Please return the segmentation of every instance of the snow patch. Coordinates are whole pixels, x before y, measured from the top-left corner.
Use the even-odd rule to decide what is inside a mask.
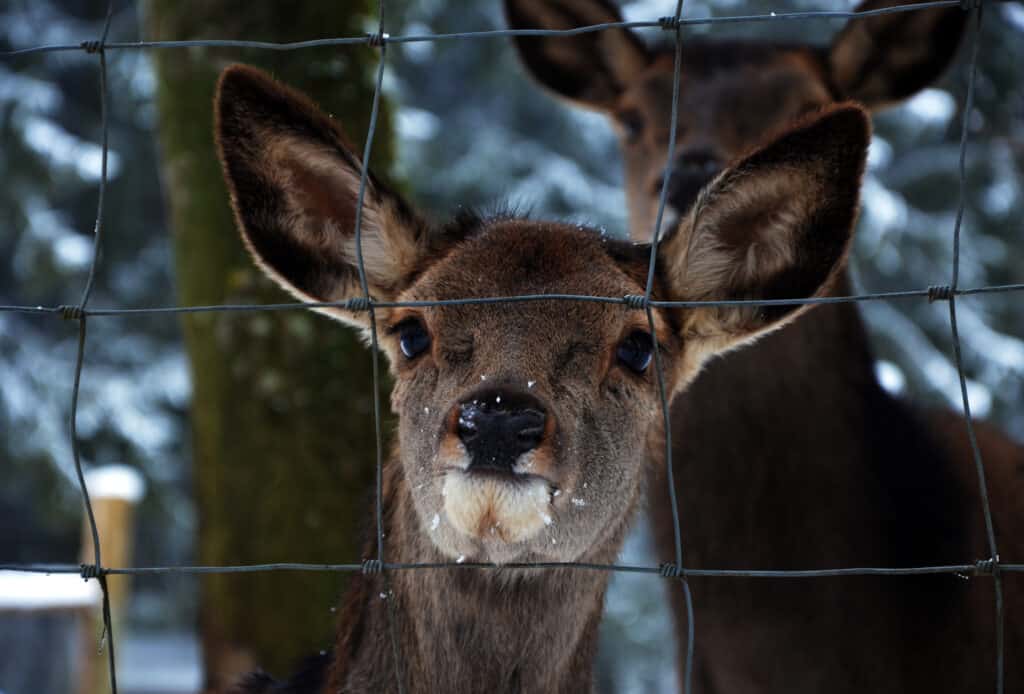
[[[897,365],[892,362],[884,360],[880,360],[875,363],[875,374],[881,386],[890,393],[896,395],[903,393],[906,385],[906,378],[903,372]]]
[[[0,611],[11,610],[49,610],[91,608],[99,605],[102,599],[102,593],[98,581],[92,580],[85,581],[77,574],[43,574],[13,571],[0,571]]]
[[[944,127],[949,123],[956,111],[956,102],[948,92],[933,88],[929,88],[922,91],[907,101],[903,107],[907,112],[925,126]]]
[[[144,479],[138,470],[130,466],[119,464],[113,464],[94,468],[85,473],[86,484],[91,498],[122,499],[135,505],[144,497],[146,487]]]

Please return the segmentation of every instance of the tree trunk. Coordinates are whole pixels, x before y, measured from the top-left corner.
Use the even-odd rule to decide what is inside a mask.
[[[198,563],[214,565],[278,562],[358,562],[361,530],[371,521],[369,502],[375,463],[370,355],[350,331],[312,312],[292,311],[191,314],[182,320],[193,383],[192,422],[193,475],[199,520]],[[377,52],[363,45],[285,52],[198,48],[153,50],[164,183],[173,226],[179,299],[182,305],[292,301],[263,278],[244,251],[232,218],[213,142],[212,100],[216,78],[223,67],[236,60],[256,65],[307,94],[341,121],[353,143],[362,143],[369,120]],[[332,608],[346,580],[343,574],[279,572],[204,575],[201,586],[200,619],[208,688],[224,687],[239,673],[257,667],[282,675],[302,657],[329,646],[333,625]],[[289,41],[364,33],[376,4],[371,1],[332,3],[152,0],[148,7],[148,38],[155,40],[211,38]],[[372,156],[374,169],[385,174],[392,155],[389,112],[383,103]]]

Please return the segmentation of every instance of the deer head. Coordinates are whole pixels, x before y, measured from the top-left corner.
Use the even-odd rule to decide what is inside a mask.
[[[646,312],[611,303],[542,300],[507,304],[375,307],[376,326],[395,381],[390,404],[399,417],[396,454],[418,521],[417,535],[445,555],[497,562],[580,559],[619,539],[638,497],[646,452],[660,425],[660,401],[651,351],[658,348],[669,394],[682,390],[707,358],[750,341],[792,319],[804,309],[792,306],[653,308],[655,335],[650,334]],[[770,299],[812,296],[825,292],[842,265],[851,236],[869,134],[868,120],[860,107],[839,104],[812,116],[718,175],[701,193],[687,216],[659,245],[653,298],[664,300]],[[219,151],[243,242],[270,279],[304,301],[338,301],[361,296],[354,233],[362,164],[350,150],[338,124],[302,96],[252,68],[237,66],[225,70],[218,87],[217,128]],[[445,224],[431,224],[378,178],[369,175],[361,215],[362,252],[370,294],[379,302],[413,302],[555,293],[616,297],[643,294],[650,247],[613,240],[574,225],[510,217],[464,214]],[[318,311],[367,332],[369,314],[319,306]]]
[[[934,81],[952,60],[967,17],[959,6],[875,16],[851,21],[826,47],[749,41],[711,41],[684,36],[675,150],[671,156],[671,176],[667,199],[671,207],[664,228],[671,228],[692,203],[700,189],[726,166],[799,117],[841,100],[856,100],[872,111],[907,98]],[[623,156],[631,235],[646,240],[652,232],[666,164],[674,75],[674,45],[649,49],[637,34],[623,28],[569,37],[516,37],[515,44],[525,67],[540,84],[576,105],[608,114],[616,128]],[[506,15],[511,28],[561,29],[622,20],[618,10],[608,0],[505,0]],[[899,0],[864,0],[856,10],[869,10],[900,4]]]

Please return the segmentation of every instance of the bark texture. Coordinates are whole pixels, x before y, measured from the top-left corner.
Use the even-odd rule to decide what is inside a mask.
[[[375,456],[370,355],[350,330],[306,311],[195,314],[184,317],[183,328],[193,381],[192,425],[193,473],[199,520],[198,563],[219,565],[272,562],[351,562],[359,560],[361,528],[368,522]],[[307,94],[341,121],[351,140],[361,149],[370,115],[377,52],[362,45],[286,52],[198,48],[153,51],[164,184],[173,227],[180,304],[265,303],[291,300],[262,277],[244,251],[232,218],[213,142],[212,100],[218,72],[233,61],[254,64]],[[272,673],[285,673],[301,657],[329,646],[332,634],[332,609],[345,585],[341,574],[283,572],[203,576],[200,616],[208,689],[223,687],[238,674],[258,666]],[[253,39],[282,42],[363,33],[374,21],[375,2],[326,3],[150,0],[146,37],[155,40],[210,38]],[[375,171],[384,173],[393,155],[388,107],[383,103],[371,160]]]

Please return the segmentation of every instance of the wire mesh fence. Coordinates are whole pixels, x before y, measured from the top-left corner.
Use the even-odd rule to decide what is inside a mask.
[[[646,287],[643,295],[605,296],[566,294],[539,294],[425,301],[380,301],[371,296],[363,263],[362,206],[367,184],[367,166],[362,167],[356,207],[355,240],[361,297],[339,302],[307,302],[131,308],[91,308],[89,304],[102,246],[108,153],[108,119],[107,50],[154,50],[208,47],[295,51],[313,47],[367,45],[379,51],[369,126],[361,160],[368,163],[373,146],[388,50],[390,44],[518,37],[570,36],[616,29],[658,30],[672,35],[674,48],[673,83],[670,123],[677,123],[683,30],[693,25],[790,21],[826,18],[855,20],[887,14],[956,7],[970,13],[968,85],[962,112],[970,115],[973,106],[983,0],[936,0],[863,11],[806,11],[684,19],[683,0],[678,0],[673,15],[649,20],[612,22],[565,29],[516,29],[449,33],[390,35],[384,32],[384,1],[379,0],[377,33],[288,43],[239,40],[211,40],[107,42],[114,5],[109,3],[101,36],[78,43],[43,45],[1,53],[5,59],[59,51],[83,51],[97,57],[100,88],[101,128],[101,168],[89,274],[80,299],[75,304],[52,306],[0,305],[0,312],[52,315],[77,322],[78,335],[71,396],[69,428],[73,461],[86,511],[94,554],[92,564],[4,564],[0,569],[23,572],[80,574],[85,579],[98,581],[103,593],[102,617],[111,691],[117,692],[115,645],[106,577],[115,575],[243,573],[278,571],[353,572],[381,574],[386,582],[388,572],[446,569],[476,570],[500,568],[495,564],[471,562],[399,563],[387,561],[382,508],[383,445],[381,423],[379,351],[375,309],[384,308],[550,301],[601,302],[644,311],[652,334],[656,333],[653,309],[743,305],[760,306],[849,303],[902,300],[942,301],[948,303],[950,331],[966,427],[981,501],[988,555],[962,564],[906,567],[851,567],[811,570],[687,569],[673,473],[669,405],[657,339],[653,354],[664,422],[667,484],[672,511],[675,562],[654,566],[576,562],[534,562],[501,564],[505,568],[539,570],[555,568],[648,574],[679,582],[686,601],[688,638],[683,678],[686,692],[691,689],[695,638],[692,599],[687,581],[688,577],[743,578],[819,578],[845,576],[897,576],[939,574],[964,574],[990,577],[994,585],[995,637],[995,692],[1004,692],[1004,637],[1003,572],[1024,572],[1024,564],[1001,563],[994,529],[983,460],[973,426],[956,313],[958,296],[1024,291],[1024,283],[970,287],[960,287],[961,232],[965,208],[966,157],[969,140],[968,118],[964,116],[959,141],[958,179],[960,191],[952,234],[953,256],[949,281],[913,290],[776,300],[662,301],[651,299],[671,167],[666,164],[652,237]],[[101,541],[83,471],[77,428],[79,396],[89,317],[220,312],[255,312],[306,309],[332,307],[369,314],[374,392],[374,414],[376,445],[376,557],[359,562],[334,564],[280,563],[221,566],[175,566],[113,567],[102,564]],[[394,605],[389,600],[389,625],[396,685],[402,692],[401,656],[394,630]],[[676,128],[670,126],[666,162],[675,150]]]

